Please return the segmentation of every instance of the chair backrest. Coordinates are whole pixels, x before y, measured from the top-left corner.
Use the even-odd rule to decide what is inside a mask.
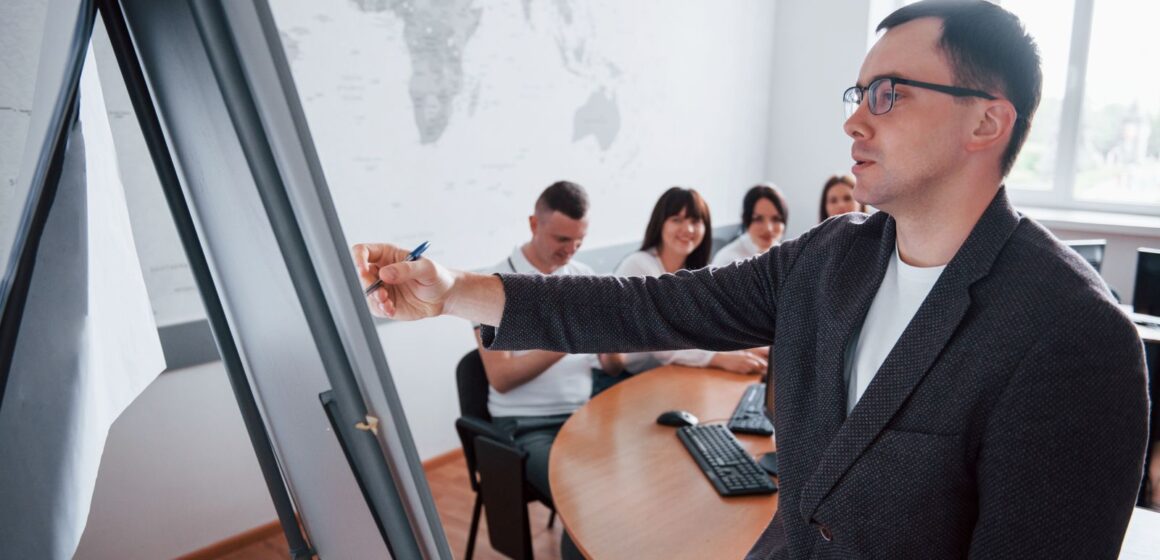
[[[470,416],[492,421],[487,405],[489,390],[488,382],[479,350],[472,350],[461,359],[457,367],[456,374],[458,394],[461,416]]]

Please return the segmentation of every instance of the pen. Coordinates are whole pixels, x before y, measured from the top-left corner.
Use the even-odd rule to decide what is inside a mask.
[[[414,261],[420,258],[424,252],[429,248],[429,241],[425,241],[417,247],[405,258],[403,262],[407,262]],[[384,284],[381,278],[370,285],[364,292],[364,296],[368,296]]]

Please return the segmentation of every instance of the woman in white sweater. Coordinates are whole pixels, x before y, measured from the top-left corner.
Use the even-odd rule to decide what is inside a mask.
[[[787,205],[783,196],[777,188],[771,184],[760,184],[751,188],[746,194],[743,200],[742,219],[742,235],[718,251],[711,263],[715,266],[724,266],[736,261],[762,254],[781,241],[787,226],[788,212]]]
[[[674,187],[667,190],[657,202],[652,212],[640,250],[627,256],[615,270],[617,276],[657,276],[683,269],[696,269],[706,267],[711,253],[711,236],[705,235],[711,228],[710,212],[707,204],[695,189]],[[726,352],[713,352],[702,350],[682,350],[678,351],[652,352],[601,356],[606,372],[611,363],[623,359],[624,368],[635,374],[661,365],[672,364],[699,367],[712,367],[742,373],[765,374],[767,364],[765,358],[748,351]]]

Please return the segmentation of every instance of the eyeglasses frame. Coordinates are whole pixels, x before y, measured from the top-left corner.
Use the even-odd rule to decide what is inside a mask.
[[[891,94],[889,107],[881,112],[875,112],[868,107],[872,115],[883,115],[893,110],[895,86],[899,84],[943,93],[957,97],[976,97],[988,100],[1000,99],[999,97],[983,91],[955,86],[951,86],[897,77],[886,76],[877,78],[864,87],[856,85],[846,89],[843,94],[843,104],[854,103],[849,98],[856,94],[858,99],[854,110],[849,112],[849,117],[866,98],[869,90],[875,83],[884,80],[889,81]]]

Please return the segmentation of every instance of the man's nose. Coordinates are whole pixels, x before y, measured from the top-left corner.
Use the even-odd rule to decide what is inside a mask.
[[[852,138],[857,139],[864,139],[870,136],[870,130],[866,118],[869,114],[868,103],[864,102],[859,104],[855,112],[848,117],[843,125],[843,129],[846,134]]]

